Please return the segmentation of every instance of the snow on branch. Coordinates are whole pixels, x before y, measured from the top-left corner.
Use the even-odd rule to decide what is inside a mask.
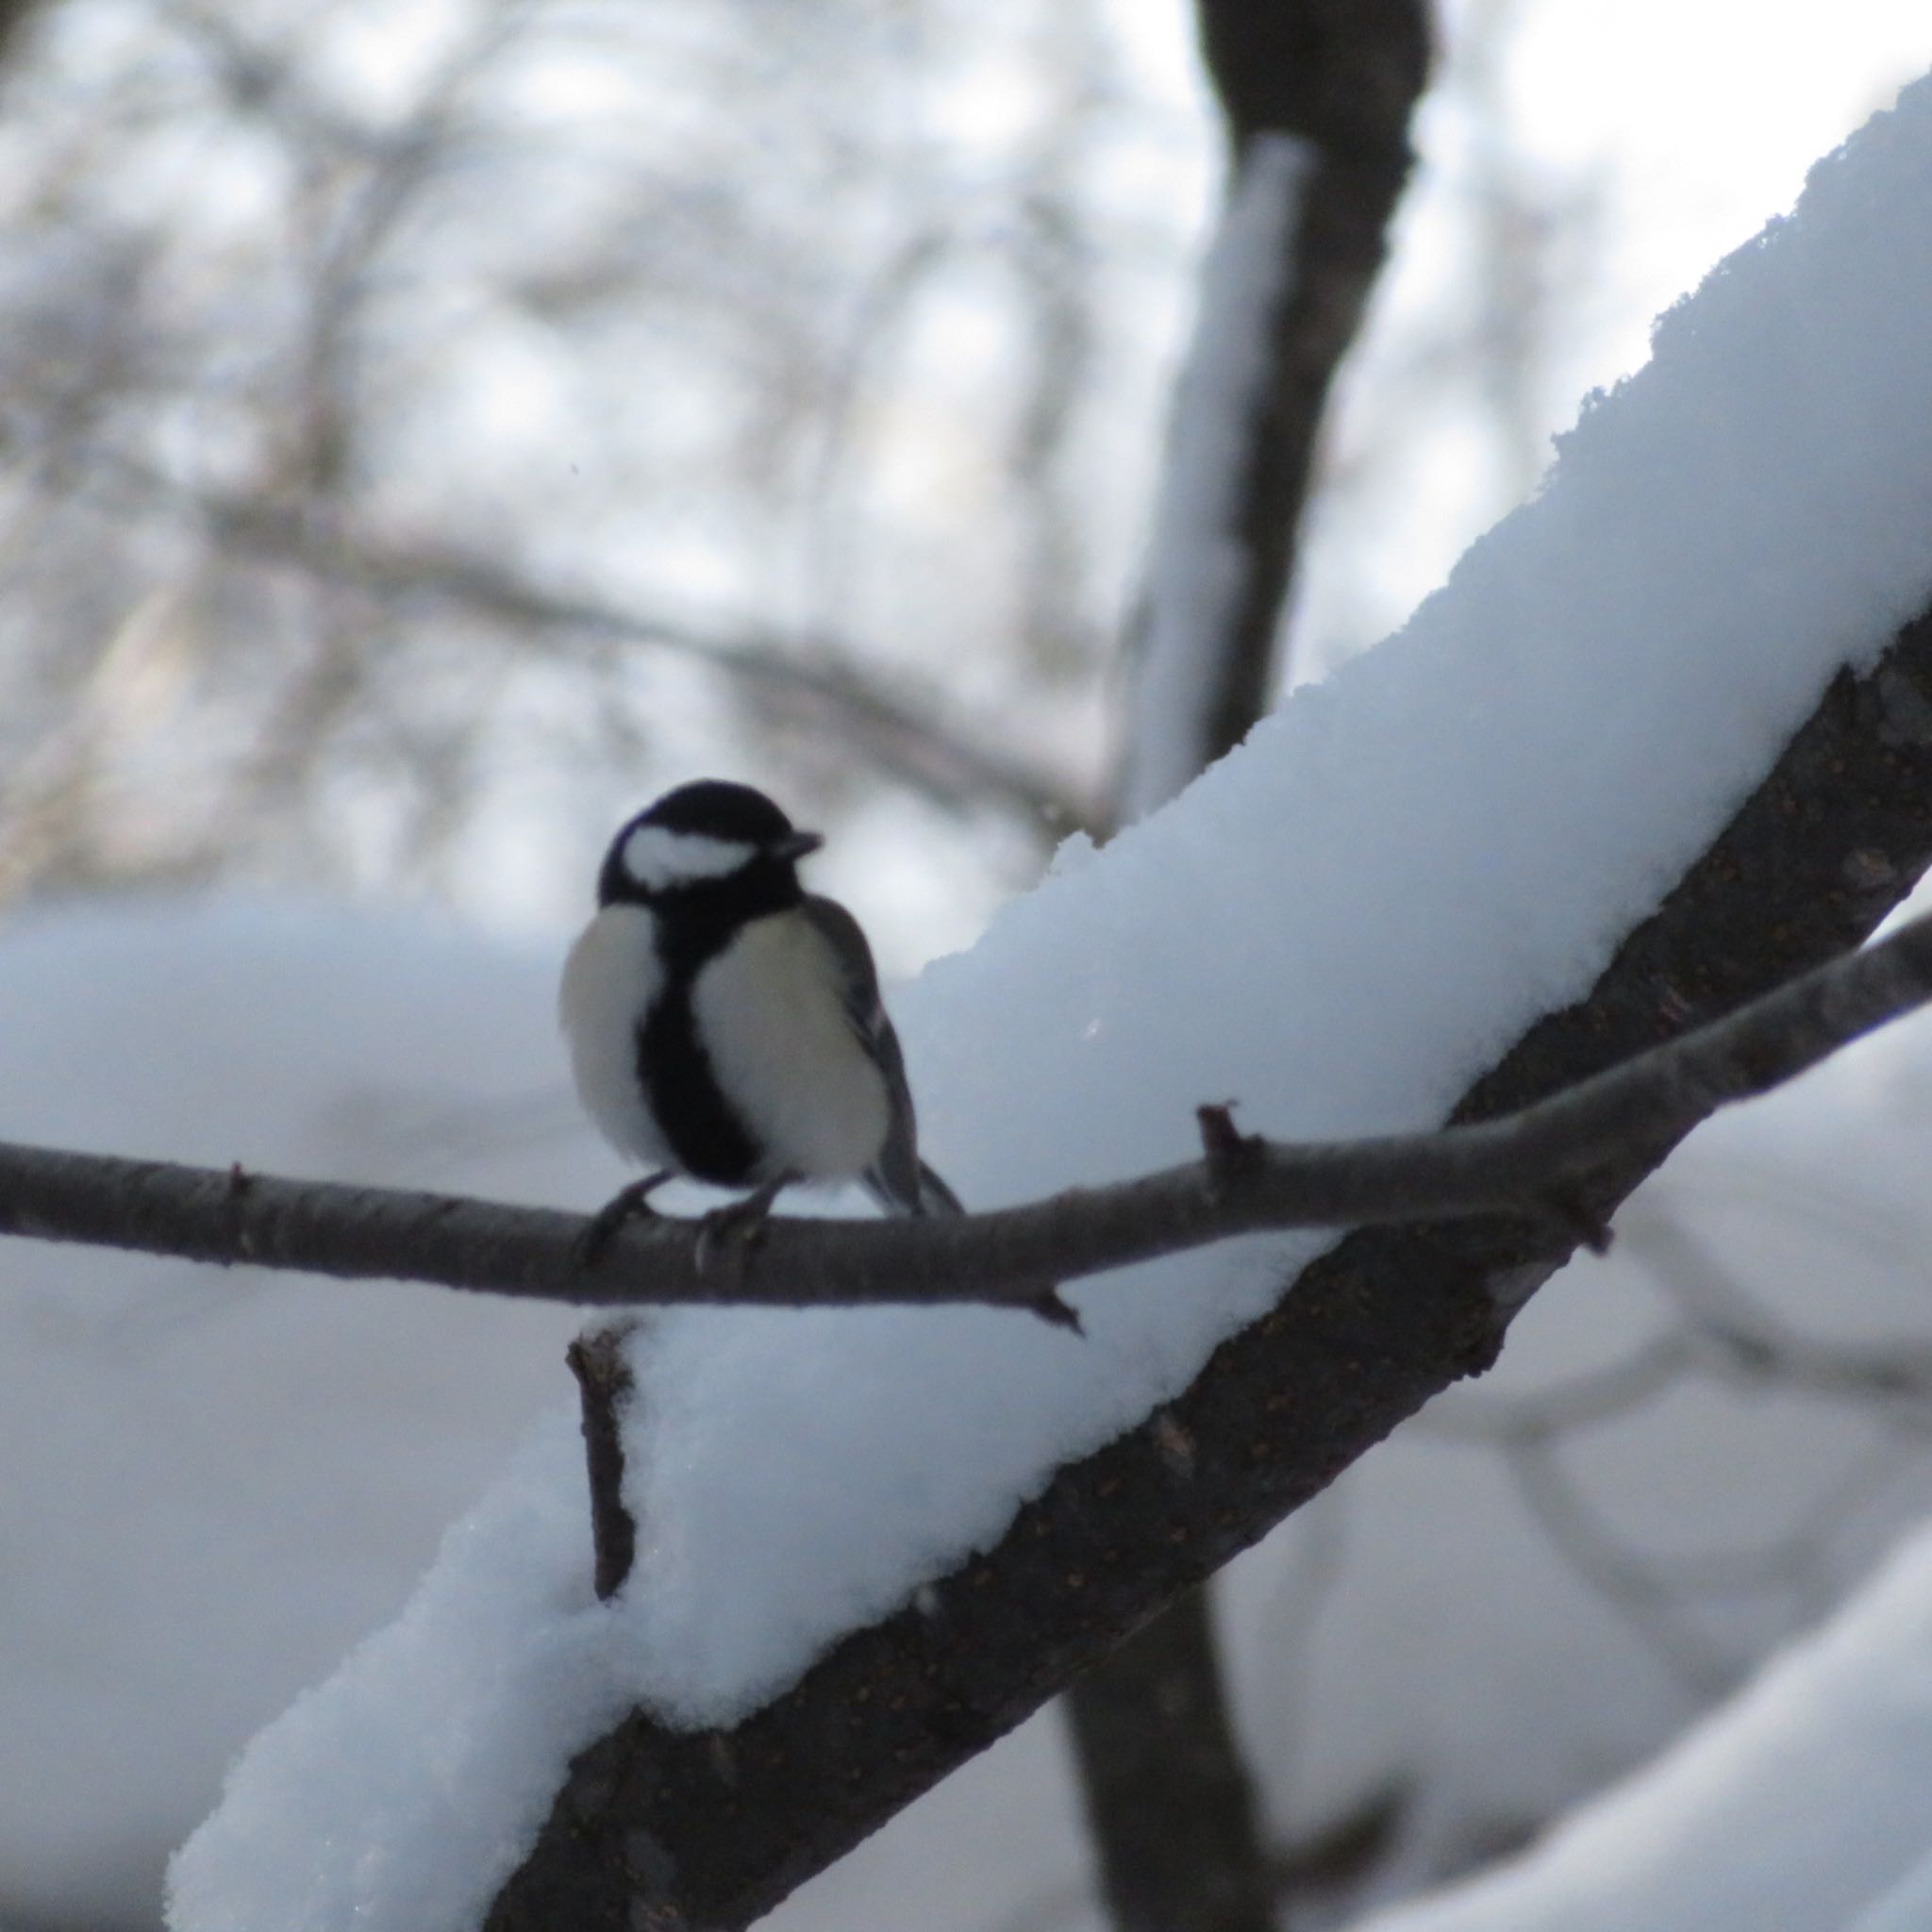
[[[1179,376],[1139,604],[1116,815],[1123,824],[1142,818],[1241,741],[1266,708],[1276,677],[1276,643],[1297,561],[1298,530],[1331,383],[1358,326],[1387,248],[1388,229],[1412,159],[1407,123],[1428,74],[1429,18],[1418,0],[1303,0],[1273,8],[1203,0],[1196,12],[1205,60],[1224,117],[1231,156],[1224,201],[1201,272],[1196,319]]]
[[[1241,530],[1256,457],[1249,447],[1266,421],[1278,314],[1291,290],[1300,200],[1315,157],[1311,145],[1293,135],[1273,132],[1257,136],[1239,164],[1201,273],[1196,325],[1176,386],[1174,415],[1152,533],[1119,808],[1123,820],[1135,820],[1174,796],[1227,745],[1217,741],[1216,717],[1226,679],[1221,664],[1236,648],[1257,560]]]
[[[0,1144],[0,1233],[115,1246],[206,1262],[252,1264],[351,1277],[381,1276],[583,1304],[747,1303],[787,1307],[977,1302],[1072,1319],[1050,1282],[1064,1282],[1248,1232],[1509,1213],[1571,1219],[1584,1237],[1597,1240],[1579,1191],[1605,1165],[1675,1141],[1724,1104],[1768,1091],[1868,1031],[1932,999],[1932,915],[1923,916],[1882,942],[1827,964],[1732,1014],[1506,1117],[1422,1135],[1290,1145],[1238,1132],[1225,1106],[1202,1107],[1203,1158],[1108,1187],[1070,1191],[1028,1206],[936,1221],[773,1220],[732,1266],[704,1265],[696,1222],[657,1218],[623,1230],[591,1266],[576,1246],[587,1224],[575,1215],[446,1196]]]

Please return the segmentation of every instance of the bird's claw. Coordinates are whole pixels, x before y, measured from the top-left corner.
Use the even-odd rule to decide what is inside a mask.
[[[623,1225],[631,1219],[658,1219],[657,1211],[650,1204],[649,1195],[673,1176],[669,1170],[652,1174],[624,1187],[588,1222],[572,1243],[573,1269],[581,1272],[594,1266]]]
[[[742,1279],[748,1256],[762,1238],[774,1200],[791,1177],[787,1176],[762,1185],[743,1199],[708,1211],[699,1221],[693,1261],[699,1276],[722,1279],[734,1289]]]

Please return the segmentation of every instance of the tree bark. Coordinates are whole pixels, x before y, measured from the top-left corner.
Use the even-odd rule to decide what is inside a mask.
[[[1124,1642],[1068,1694],[1066,1706],[1089,1824],[1102,1856],[1103,1890],[1114,1924],[1123,1932],[1274,1932],[1270,1863],[1263,1853],[1253,1791],[1240,1755],[1223,1691],[1206,1591],[1191,1590]],[[1081,1695],[1082,1687],[1105,1676],[1102,1695]]]

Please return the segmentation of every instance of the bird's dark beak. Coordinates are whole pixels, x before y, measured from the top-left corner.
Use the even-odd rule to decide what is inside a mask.
[[[824,842],[824,836],[816,832],[800,830],[791,833],[774,847],[774,856],[788,861],[795,861],[818,850]]]

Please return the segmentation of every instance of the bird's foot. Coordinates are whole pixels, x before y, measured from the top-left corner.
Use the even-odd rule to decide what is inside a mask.
[[[578,1272],[595,1265],[623,1225],[631,1219],[658,1219],[649,1195],[675,1176],[675,1171],[666,1169],[648,1174],[620,1190],[586,1225],[573,1243],[573,1265]]]
[[[742,1278],[747,1256],[760,1240],[773,1205],[778,1193],[795,1178],[788,1173],[759,1186],[741,1200],[709,1211],[700,1220],[694,1257],[697,1274],[736,1286]]]

